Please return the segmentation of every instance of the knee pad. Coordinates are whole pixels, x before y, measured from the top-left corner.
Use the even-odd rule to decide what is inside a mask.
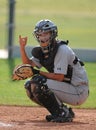
[[[37,75],[32,78],[32,82],[36,83],[40,85],[44,85],[46,83],[47,79],[46,77],[39,75]]]
[[[45,93],[46,89],[48,88],[46,84],[47,79],[45,77],[38,75],[34,76],[31,80],[29,80],[24,84],[27,94],[28,97],[33,100],[34,97],[37,101],[38,95]]]
[[[36,85],[34,87],[34,93],[42,93],[42,91],[48,88],[46,84],[47,79],[43,76],[39,75],[37,75],[33,77],[31,83],[32,84]]]

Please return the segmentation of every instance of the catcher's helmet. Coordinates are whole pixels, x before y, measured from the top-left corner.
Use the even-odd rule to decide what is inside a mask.
[[[47,19],[43,20],[40,20],[39,23],[38,21],[35,27],[34,32],[35,37],[40,44],[41,47],[44,54],[48,54],[50,50],[51,46],[52,48],[52,43],[54,43],[56,36],[57,38],[58,29],[57,31],[57,26],[51,21]],[[47,35],[43,37],[43,40],[40,39],[40,35],[42,35],[45,34]],[[47,56],[48,58],[48,55]]]
[[[37,23],[34,30],[34,34],[37,40],[38,40],[38,35],[45,32],[51,32],[51,40],[56,38],[58,32],[57,27],[53,22],[47,19],[43,20],[41,20],[38,22]]]

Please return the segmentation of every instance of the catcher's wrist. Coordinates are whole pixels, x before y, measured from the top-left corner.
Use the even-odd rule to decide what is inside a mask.
[[[35,74],[39,74],[40,72],[41,71],[33,68],[32,69],[33,73]]]
[[[38,75],[39,73],[40,75],[40,70],[36,70]]]

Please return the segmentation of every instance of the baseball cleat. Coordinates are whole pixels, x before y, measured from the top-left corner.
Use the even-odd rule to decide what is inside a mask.
[[[56,116],[58,115],[48,115],[46,116],[46,120],[49,122],[58,122],[62,123],[67,122],[72,122],[74,117],[75,117],[75,114],[72,110],[72,108],[69,108],[69,112],[68,116],[65,115],[61,116],[63,115]]]

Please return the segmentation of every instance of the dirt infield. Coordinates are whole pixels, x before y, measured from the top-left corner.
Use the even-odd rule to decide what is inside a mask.
[[[76,116],[73,122],[69,123],[57,123],[47,122],[45,119],[46,114],[49,114],[47,110],[41,107],[27,107],[9,106],[0,106],[0,130],[48,130],[78,130],[96,130],[96,109],[73,109],[76,115]]]

